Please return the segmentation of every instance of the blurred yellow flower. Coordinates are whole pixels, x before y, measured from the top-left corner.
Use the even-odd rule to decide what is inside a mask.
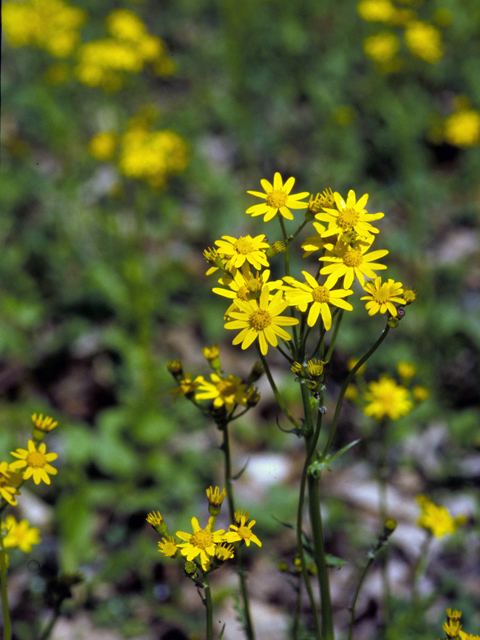
[[[2,523],[2,528],[7,530],[7,532],[3,540],[3,544],[5,548],[13,548],[17,547],[25,553],[30,553],[33,544],[38,544],[40,541],[39,530],[34,527],[30,527],[28,521],[24,519],[18,522],[13,515],[7,515],[4,523]]]
[[[225,406],[227,411],[231,412],[236,404],[246,405],[246,384],[242,382],[241,378],[231,374],[224,378],[214,373],[210,373],[211,382],[202,380],[199,384],[195,394],[195,400],[213,400],[213,404],[216,409]]]
[[[465,108],[457,111],[447,118],[444,124],[444,136],[446,141],[451,144],[460,147],[467,147],[479,145],[480,140],[480,111]]]
[[[395,380],[384,373],[378,381],[373,381],[368,384],[368,389],[364,394],[363,398],[368,403],[364,408],[364,413],[368,416],[373,416],[377,421],[387,417],[392,420],[396,420],[403,416],[407,415],[412,409],[414,405],[409,396],[409,391],[404,387],[397,384]]]
[[[79,8],[70,6],[61,0],[25,0],[21,2],[15,1],[7,1],[2,4],[2,28],[7,42],[13,47],[36,46],[46,50],[55,57],[62,58],[69,56],[80,40],[79,30],[87,20],[87,15],[85,11]]]
[[[153,188],[159,188],[165,185],[168,176],[184,171],[188,163],[187,144],[180,136],[169,130],[155,131],[149,131],[140,127],[136,127],[129,130],[121,137],[118,164],[120,172],[128,178],[144,180]]]
[[[397,371],[401,378],[405,380],[409,380],[415,376],[417,369],[414,363],[405,361],[401,361],[397,363]]]
[[[10,505],[14,506],[18,503],[14,495],[20,495],[20,492],[17,488],[15,481],[18,478],[12,478],[15,474],[10,471],[8,462],[2,461],[0,464],[0,497],[7,501]]]
[[[430,532],[436,537],[442,537],[446,534],[453,534],[459,526],[465,524],[466,520],[466,516],[460,516],[453,518],[445,507],[439,507],[431,501],[424,495],[417,495],[416,500],[421,509],[421,515],[417,522],[418,525]]]
[[[117,145],[117,135],[111,131],[106,131],[96,134],[90,141],[88,147],[89,153],[96,159],[104,162],[110,160],[114,157]]]
[[[394,58],[400,47],[400,43],[396,35],[386,30],[375,35],[368,37],[364,40],[363,47],[367,56],[376,62],[381,63],[389,62]]]
[[[393,16],[395,12],[395,8],[389,0],[361,0],[357,6],[357,10],[361,18],[367,21],[371,21],[388,22]]]
[[[265,179],[261,179],[261,184],[265,192],[249,191],[247,193],[266,200],[265,203],[254,205],[245,212],[255,217],[263,214],[265,223],[270,220],[278,213],[285,218],[289,220],[293,220],[293,215],[289,209],[307,209],[308,203],[299,201],[310,195],[306,192],[290,195],[295,182],[295,178],[291,177],[284,183],[281,174],[276,172],[274,176],[273,185]]]
[[[435,63],[443,56],[443,49],[440,31],[435,27],[427,22],[419,21],[414,21],[406,25],[404,37],[406,45],[415,56],[429,63]]]
[[[123,73],[130,73],[134,74],[141,72],[147,63],[153,64],[156,73],[162,75],[162,62],[170,60],[165,51],[165,47],[161,39],[148,33],[145,25],[139,17],[127,9],[118,9],[109,14],[106,19],[106,27],[112,37],[87,42],[81,45],[78,50],[78,63],[75,69],[75,73],[80,82],[92,87],[99,86],[106,90],[113,91],[120,89],[123,83]],[[167,69],[168,65],[164,65],[167,74],[172,71]]]
[[[158,547],[159,547],[158,551],[164,555],[164,556],[173,558],[177,555],[178,551],[178,547],[175,541],[174,536],[168,536],[164,537],[162,541],[158,542]]]
[[[203,376],[197,376],[193,381],[191,374],[187,373],[184,378],[180,380],[179,387],[168,391],[167,394],[174,394],[174,402],[179,398],[187,396],[195,391],[204,380]]]
[[[430,394],[429,390],[425,387],[420,385],[417,385],[413,387],[412,392],[412,396],[416,402],[422,402],[426,400],[430,395]]]

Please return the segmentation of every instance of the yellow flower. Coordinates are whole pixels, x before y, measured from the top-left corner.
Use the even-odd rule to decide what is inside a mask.
[[[2,527],[7,530],[7,533],[3,540],[3,544],[5,548],[12,548],[17,547],[25,553],[30,553],[33,544],[38,544],[40,541],[39,530],[34,527],[30,527],[28,521],[24,519],[18,522],[13,515],[7,515],[6,518],[5,523],[2,523]]]
[[[480,111],[465,108],[457,111],[450,116],[444,123],[444,136],[446,141],[453,145],[460,147],[468,147],[478,145],[480,141]]]
[[[323,222],[328,222],[329,226],[327,231],[323,232],[322,237],[329,237],[333,235],[341,235],[346,233],[353,232],[361,236],[371,237],[371,234],[378,234],[378,230],[368,222],[385,217],[381,212],[370,214],[364,209],[368,199],[368,194],[364,194],[357,203],[355,192],[350,190],[347,197],[346,203],[338,192],[333,193],[337,209],[325,208],[323,212],[316,214],[316,219]]]
[[[201,564],[204,571],[207,570],[210,560],[215,554],[215,545],[224,541],[224,536],[225,530],[220,530],[213,532],[211,530],[215,518],[211,516],[205,529],[201,529],[196,518],[192,518],[191,522],[193,534],[181,532],[176,533],[177,537],[187,542],[179,544],[178,547],[181,548],[181,554],[186,556],[187,561],[191,561],[199,555]]]
[[[89,152],[96,160],[103,161],[111,160],[114,156],[117,144],[117,138],[116,134],[110,131],[106,131],[95,135],[90,141],[88,147]]]
[[[364,395],[364,400],[368,403],[364,409],[364,413],[368,416],[372,416],[378,420],[388,416],[391,420],[396,420],[403,416],[408,414],[413,408],[413,403],[409,398],[409,393],[406,388],[397,384],[395,380],[386,374],[381,376],[378,381],[373,381],[368,384],[368,390]]]
[[[216,486],[214,490],[213,487],[209,487],[206,491],[207,498],[209,503],[209,511],[210,515],[215,516],[219,514],[221,510],[221,506],[227,494],[224,488],[221,493],[219,487]]]
[[[225,562],[225,561],[234,557],[234,548],[230,545],[225,542],[216,545],[215,550],[215,558],[221,562]]]
[[[230,236],[222,236],[222,239],[214,242],[218,247],[218,253],[226,261],[225,266],[227,270],[238,269],[246,263],[250,263],[255,269],[259,270],[263,267],[268,267],[269,265],[264,251],[269,248],[269,244],[265,240],[265,235],[261,234],[253,238],[249,235],[241,237],[237,239]]]
[[[317,359],[312,360],[307,360],[307,367],[309,372],[312,377],[319,377],[323,374],[325,362]]]
[[[313,194],[309,197],[308,208],[309,212],[315,214],[321,211],[325,207],[332,206],[335,204],[334,195],[332,190],[333,189],[329,188],[324,190],[321,194],[319,192],[314,198]]]
[[[306,283],[302,283],[289,276],[283,278],[292,288],[285,288],[285,296],[288,304],[297,306],[301,312],[305,312],[308,304],[312,303],[307,318],[307,323],[311,328],[315,325],[321,313],[324,326],[327,331],[331,328],[332,322],[332,317],[329,305],[333,305],[346,310],[352,310],[353,308],[351,304],[342,299],[346,296],[351,295],[354,291],[341,289],[331,290],[333,283],[319,285],[316,279],[307,272],[302,270],[302,273],[306,279]]]
[[[422,402],[426,400],[430,395],[430,394],[429,390],[425,387],[420,385],[416,385],[412,390],[412,395],[415,401],[420,402]]]
[[[429,63],[435,63],[442,57],[443,53],[441,35],[438,29],[432,25],[428,23],[420,21],[414,21],[407,24],[405,31],[405,41],[407,46],[415,56]]]
[[[448,620],[448,622],[443,624],[442,628],[443,628],[448,639],[449,638],[456,639],[459,635],[462,626],[459,621]]]
[[[163,538],[163,540],[158,542],[159,552],[163,554],[164,556],[174,558],[178,552],[178,547],[174,538],[174,536],[168,536]]]
[[[397,362],[397,371],[401,378],[405,380],[409,380],[415,376],[417,370],[416,366],[412,363],[404,361]]]
[[[32,477],[36,485],[42,481],[47,484],[51,483],[49,475],[56,475],[58,470],[48,464],[59,456],[55,453],[47,453],[45,444],[41,443],[37,449],[33,441],[29,439],[28,444],[28,449],[18,449],[10,454],[20,459],[9,466],[13,470],[17,470],[26,467],[22,477],[26,480]]]
[[[417,522],[418,525],[430,532],[436,537],[442,537],[446,534],[453,534],[459,526],[465,524],[466,520],[465,516],[460,516],[453,518],[445,507],[440,507],[436,505],[424,495],[419,495],[415,498],[421,509],[421,515]]]
[[[465,632],[461,630],[459,630],[459,636],[461,640],[480,640],[480,636],[478,635],[468,634]]]
[[[245,404],[246,400],[245,392],[246,386],[240,378],[231,374],[224,378],[215,373],[210,373],[211,383],[203,379],[198,386],[195,395],[195,400],[213,400],[213,404],[216,409],[225,406],[227,411],[231,412],[236,404]]]
[[[378,276],[374,281],[370,281],[364,284],[363,288],[369,295],[359,298],[368,301],[365,306],[370,316],[379,312],[382,314],[389,313],[393,317],[397,316],[397,309],[393,303],[401,304],[405,304],[404,299],[400,296],[403,292],[403,284],[390,279],[386,282],[382,283],[382,278]]]
[[[151,512],[147,515],[146,520],[157,532],[161,535],[165,534],[167,530],[167,527],[159,511],[155,512]]]
[[[8,462],[2,461],[0,464],[0,496],[10,504],[14,507],[17,503],[17,499],[16,501],[15,495],[20,495],[20,492],[16,486],[14,480],[11,475],[16,475],[11,473]]]
[[[321,261],[333,263],[326,266],[321,269],[320,273],[329,275],[325,284],[332,285],[336,283],[339,278],[344,277],[344,281],[343,285],[345,289],[351,288],[355,274],[363,286],[366,277],[371,278],[377,277],[375,271],[388,268],[384,265],[372,262],[390,253],[386,250],[379,250],[367,253],[371,243],[362,239],[358,239],[353,246],[339,241],[336,246],[331,249],[326,256],[320,258]]]
[[[254,300],[249,301],[235,300],[239,311],[231,311],[230,316],[235,319],[224,324],[226,329],[241,329],[240,333],[233,339],[233,344],[242,343],[242,349],[247,349],[258,337],[261,353],[266,356],[269,344],[275,347],[278,345],[278,336],[284,340],[291,340],[290,335],[281,327],[297,325],[299,321],[293,317],[279,316],[288,305],[282,296],[282,292],[278,291],[269,303],[269,290],[266,285],[262,290],[260,298],[258,302]]]
[[[394,58],[400,47],[400,43],[396,35],[388,31],[384,31],[365,39],[363,46],[365,52],[367,56],[376,62],[383,64],[389,62]]]
[[[232,543],[239,541],[244,542],[248,547],[252,541],[261,548],[262,544],[256,535],[251,530],[256,521],[254,520],[250,521],[247,526],[245,516],[241,516],[239,526],[231,524],[228,532],[224,536],[225,542]]]
[[[52,430],[58,425],[58,421],[54,421],[52,417],[48,416],[43,417],[43,413],[38,415],[35,412],[31,417],[33,423],[35,428],[41,431],[48,432]]]
[[[218,345],[213,345],[210,347],[206,347],[202,348],[202,353],[206,360],[210,362],[219,358],[219,349]]]
[[[461,620],[462,612],[455,609],[453,611],[451,608],[447,608],[447,618],[450,620],[457,621]]]
[[[395,12],[395,9],[390,0],[361,0],[357,6],[357,11],[363,20],[368,21],[388,22],[393,16]]]
[[[289,220],[293,220],[293,215],[289,209],[307,209],[308,203],[299,201],[308,196],[308,192],[291,195],[291,191],[295,182],[295,178],[291,177],[283,184],[283,180],[280,173],[276,172],[274,176],[273,185],[265,179],[260,180],[265,193],[254,191],[248,191],[248,193],[255,196],[266,200],[265,203],[252,206],[246,212],[254,217],[265,214],[264,221],[266,222],[272,219],[278,212],[285,218]]]
[[[174,394],[174,402],[179,398],[187,396],[195,391],[204,380],[203,376],[197,376],[193,381],[191,375],[192,374],[186,374],[184,378],[180,382],[178,387],[167,392],[169,394]]]

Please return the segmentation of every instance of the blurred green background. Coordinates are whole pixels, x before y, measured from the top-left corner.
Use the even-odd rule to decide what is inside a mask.
[[[51,414],[61,423],[49,442],[58,455],[59,476],[34,492],[47,512],[40,549],[34,551],[42,569],[31,577],[34,585],[16,598],[18,639],[30,639],[51,576],[80,569],[86,578],[69,614],[86,610],[97,624],[127,637],[175,638],[194,629],[181,618],[180,577],[159,560],[155,537],[145,524],[145,514],[155,508],[175,520],[175,529],[187,530],[208,485],[222,482],[218,435],[187,402],[173,402],[166,392],[175,385],[165,368],[166,360],[181,359],[192,374],[207,373],[200,348],[218,342],[232,373],[247,374],[255,356],[231,346],[232,335],[223,330],[224,301],[212,294],[202,251],[223,235],[266,233],[270,242],[278,237],[277,225],[244,215],[261,178],[272,179],[275,170],[297,179],[295,190],[370,193],[368,211],[385,211],[378,247],[390,249],[388,275],[418,290],[418,299],[371,365],[371,375],[394,370],[399,359],[417,365],[417,380],[430,389],[431,398],[392,432],[397,453],[391,463],[415,470],[419,488],[476,493],[480,477],[461,461],[480,450],[480,228],[480,4],[458,0],[377,2],[284,0],[180,0],[176,2],[85,0],[72,15],[63,2],[3,2],[0,224],[2,246],[0,324],[1,456],[27,441],[33,411]],[[261,451],[298,451],[298,443],[277,431],[272,401],[235,428],[239,468],[244,456]],[[348,357],[361,355],[382,328],[381,318],[370,319],[360,304],[342,330],[336,371],[344,373]],[[437,453],[442,463],[429,475],[416,459],[424,454],[411,441],[440,422],[448,433]],[[109,15],[118,10],[130,11],[145,24],[145,33],[115,35]],[[265,498],[279,520],[292,518],[294,483],[290,493],[274,486]],[[88,43],[104,41],[98,57],[117,61],[98,70],[88,56]],[[136,150],[129,147],[131,131],[146,138],[154,132],[168,133]],[[148,144],[162,161],[153,175],[144,167]],[[339,446],[351,440],[363,418],[354,413]],[[264,536],[278,534],[278,524],[272,520],[257,524]],[[145,42],[152,35],[142,60],[134,37]],[[13,569],[21,574],[26,561],[13,557]],[[418,39],[408,40],[407,31],[420,23]],[[346,514],[332,511],[332,531]],[[464,596],[464,608],[474,610],[472,597]],[[58,24],[48,12],[68,16]],[[114,37],[127,51],[113,49]],[[19,4],[31,12],[19,15]],[[410,438],[409,453],[401,447]]]

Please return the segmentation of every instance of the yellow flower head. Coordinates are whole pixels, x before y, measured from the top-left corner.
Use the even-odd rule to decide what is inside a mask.
[[[460,147],[469,147],[478,145],[480,141],[480,112],[476,110],[465,108],[457,111],[447,118],[444,124],[444,136],[446,141],[451,144]]]
[[[253,238],[249,235],[237,239],[230,236],[222,236],[222,239],[214,242],[218,247],[218,253],[225,261],[225,266],[227,270],[238,269],[246,263],[251,264],[255,269],[259,270],[263,267],[268,267],[269,265],[264,251],[269,248],[269,244],[265,240],[265,235],[261,234]]]
[[[307,367],[309,372],[312,377],[319,377],[323,374],[324,370],[325,362],[317,359],[313,360],[309,360],[307,363]]]
[[[218,345],[213,345],[210,347],[206,347],[202,348],[202,353],[205,358],[209,361],[212,361],[218,358],[219,358],[219,349]]]
[[[268,344],[277,347],[279,337],[284,340],[290,340],[291,336],[281,327],[297,325],[299,321],[294,318],[280,315],[288,305],[282,296],[282,292],[278,291],[270,302],[269,288],[265,286],[258,301],[254,300],[249,301],[235,300],[239,311],[231,311],[230,316],[234,319],[225,324],[225,329],[241,329],[240,333],[233,339],[233,344],[242,343],[242,349],[247,349],[258,337],[261,354],[266,355],[268,351]]]
[[[403,286],[401,282],[396,282],[392,279],[382,283],[382,279],[379,275],[374,281],[370,281],[364,284],[363,288],[369,295],[359,298],[368,301],[365,306],[370,316],[380,312],[381,314],[390,313],[391,316],[397,317],[397,309],[394,303],[400,304],[405,304],[405,300],[400,296],[403,292]]]
[[[318,193],[315,197],[311,195],[309,200],[308,207],[309,212],[314,214],[318,213],[325,207],[330,207],[334,206],[335,202],[334,195],[332,189],[328,188],[323,191],[322,194]]]
[[[412,388],[412,395],[415,401],[418,402],[422,402],[429,398],[430,394],[429,390],[425,387],[421,385],[417,385]]]
[[[37,450],[34,441],[28,440],[28,449],[18,449],[10,454],[20,459],[9,466],[13,470],[17,470],[26,467],[22,477],[26,480],[32,477],[36,485],[42,481],[47,484],[51,483],[49,475],[56,475],[58,470],[48,464],[59,456],[55,453],[46,453],[46,444],[40,443]]]
[[[450,620],[457,621],[461,620],[462,612],[455,609],[448,608],[447,611],[447,618]]]
[[[241,378],[231,374],[226,377],[222,377],[216,373],[210,373],[211,382],[202,379],[196,391],[195,396],[195,400],[213,400],[213,404],[216,409],[225,406],[227,411],[231,412],[236,404],[246,405],[246,397],[245,393],[247,384],[243,383]]]
[[[7,515],[6,518],[5,523],[2,523],[1,529],[6,529],[7,533],[3,540],[3,544],[5,548],[12,548],[17,547],[25,553],[30,553],[33,544],[38,544],[40,541],[39,530],[34,527],[30,527],[28,521],[24,519],[18,522],[13,515]]]
[[[97,134],[89,141],[88,150],[91,155],[97,160],[104,162],[111,160],[114,157],[117,145],[117,135],[111,131],[106,131]]]
[[[331,328],[332,322],[332,317],[330,309],[330,304],[346,310],[352,310],[353,308],[351,304],[342,299],[347,296],[352,294],[353,290],[346,290],[342,289],[332,290],[334,283],[332,282],[319,285],[316,279],[307,272],[302,270],[306,283],[302,283],[289,276],[283,278],[291,287],[285,289],[285,296],[289,305],[297,306],[301,312],[305,312],[309,303],[311,304],[307,319],[307,324],[312,328],[318,320],[320,313],[324,326],[327,331]]]
[[[428,23],[420,21],[412,21],[406,25],[405,32],[405,42],[412,54],[421,59],[432,64],[438,61],[443,56],[443,50],[440,31],[435,27]]]
[[[248,265],[244,264],[241,270],[234,269],[232,275],[226,275],[217,281],[228,288],[223,288],[217,287],[213,288],[213,292],[224,297],[232,299],[233,303],[227,310],[225,314],[225,319],[228,319],[230,312],[236,309],[236,300],[238,299],[246,301],[251,300],[256,300],[260,297],[262,289],[266,286],[270,291],[282,287],[282,280],[269,281],[270,274],[270,270],[266,269],[261,273],[252,273]]]
[[[233,546],[223,542],[224,543],[217,544],[215,548],[215,558],[221,562],[225,562],[225,561],[234,557],[234,550]]]
[[[363,195],[357,203],[355,192],[351,189],[348,194],[346,203],[338,192],[333,193],[337,209],[330,208],[326,208],[315,216],[317,220],[329,223],[327,231],[323,232],[322,237],[330,237],[334,235],[341,236],[353,232],[356,234],[369,238],[373,234],[377,234],[379,230],[370,224],[370,221],[383,218],[384,214],[380,212],[373,214],[369,214],[364,208],[368,199],[368,194]]]
[[[219,514],[221,510],[221,506],[227,494],[224,488],[221,493],[219,487],[216,486],[214,490],[213,487],[209,487],[206,491],[207,498],[209,503],[209,511],[210,515],[215,516]]]
[[[378,420],[388,417],[392,420],[396,420],[403,416],[407,415],[413,408],[413,403],[409,397],[409,391],[404,387],[397,384],[395,380],[386,374],[381,376],[378,381],[373,381],[368,384],[368,390],[364,395],[364,400],[368,403],[364,408],[364,413],[368,416],[372,416]]]
[[[270,220],[278,213],[285,218],[289,220],[293,220],[293,215],[289,209],[307,209],[308,203],[299,201],[308,196],[309,192],[303,192],[292,196],[291,191],[295,182],[295,178],[291,177],[284,184],[280,173],[276,172],[274,176],[273,185],[265,179],[260,180],[265,193],[254,191],[248,191],[248,193],[255,196],[266,200],[266,203],[254,205],[245,212],[253,217],[263,215],[265,223]]]
[[[151,512],[147,515],[146,520],[160,535],[165,534],[167,530],[167,527],[159,511],[155,512]]]
[[[443,624],[443,628],[447,637],[447,638],[458,639],[462,624],[458,621],[449,620],[448,622]]]
[[[178,546],[175,541],[174,536],[168,536],[163,538],[163,540],[158,542],[159,552],[163,554],[164,556],[172,558],[176,556],[178,552]]]
[[[197,518],[192,518],[191,522],[193,533],[177,532],[176,536],[185,542],[178,545],[181,550],[181,554],[186,556],[187,561],[191,561],[198,556],[200,557],[201,566],[205,572],[208,567],[211,559],[215,554],[216,545],[224,541],[224,529],[213,532],[211,530],[214,520],[212,515],[206,528],[201,530]]]
[[[246,524],[246,519],[243,515],[240,520],[239,526],[231,524],[228,532],[224,535],[224,539],[229,543],[239,542],[244,542],[248,547],[252,541],[261,548],[262,544],[256,535],[252,532],[252,528],[256,521],[252,520]]]
[[[342,276],[344,279],[343,285],[345,289],[349,289],[353,282],[355,275],[363,286],[366,278],[376,278],[375,271],[386,269],[385,265],[373,261],[383,257],[389,253],[388,250],[379,250],[367,253],[371,243],[361,238],[351,246],[340,241],[328,251],[327,255],[320,258],[321,261],[332,263],[322,268],[320,272],[322,275],[329,274],[325,285],[333,286]]]
[[[442,537],[446,534],[454,534],[458,527],[465,523],[466,519],[463,515],[453,518],[445,507],[439,507],[423,495],[419,495],[416,499],[421,509],[421,515],[417,522],[418,525],[430,532],[436,537]]]
[[[243,509],[239,510],[237,510],[234,514],[234,520],[237,525],[240,525],[243,517],[243,520],[244,524],[248,522],[249,520],[250,515],[249,511],[246,511]]]
[[[41,431],[48,432],[52,430],[58,425],[58,421],[54,421],[52,417],[48,416],[43,417],[43,413],[38,415],[35,412],[31,417],[33,423],[35,428]]]

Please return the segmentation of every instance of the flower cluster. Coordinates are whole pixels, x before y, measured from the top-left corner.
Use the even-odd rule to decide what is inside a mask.
[[[400,385],[392,376],[383,373],[378,380],[373,380],[366,384],[363,378],[363,367],[357,371],[357,375],[355,379],[355,385],[350,385],[347,390],[346,397],[360,405],[366,415],[379,420],[385,419],[396,420],[410,413],[415,406],[428,398],[429,392],[424,386],[411,384],[417,370],[413,363],[402,361],[397,364],[397,372],[401,381]]]
[[[158,75],[170,75],[174,70],[174,62],[167,56],[164,44],[158,37],[150,35],[141,19],[132,12],[126,9],[117,9],[108,15],[106,19],[106,27],[110,37],[83,43],[78,49],[77,54],[78,61],[74,70],[74,74],[79,81],[89,86],[96,87],[101,87],[106,90],[115,91],[121,88],[125,74],[135,74],[141,72],[146,64],[150,64]]]
[[[211,416],[219,425],[223,425],[226,419],[232,419],[237,409],[243,407],[242,413],[257,404],[260,398],[257,388],[253,384],[263,372],[260,365],[255,366],[246,381],[239,377],[232,374],[224,375],[222,368],[218,345],[203,349],[203,354],[213,371],[210,375],[210,380],[206,380],[201,374],[193,379],[190,373],[184,374],[182,363],[175,361],[167,364],[168,369],[175,379],[179,386],[167,392],[174,395],[174,401],[179,398],[185,397]]]
[[[149,33],[143,21],[134,13],[126,9],[116,9],[107,16],[105,23],[108,37],[96,40],[81,42],[80,30],[88,20],[88,14],[82,9],[70,6],[61,0],[25,0],[21,2],[10,0],[2,5],[2,24],[7,42],[13,47],[34,46],[44,49],[57,58],[73,57],[71,67],[65,63],[53,65],[47,73],[47,79],[54,83],[65,82],[71,75],[83,84],[93,87],[99,87],[107,91],[118,91],[123,85],[127,74],[139,74],[148,65],[157,76],[170,76],[175,71],[175,64],[166,51],[166,47],[161,39]]]
[[[447,621],[442,627],[445,633],[446,640],[480,640],[480,635],[469,634],[462,630],[462,626],[461,622],[462,612],[455,609],[448,608],[447,611]]]
[[[166,557],[173,558],[179,555],[184,556],[187,563],[185,569],[188,576],[196,580],[198,571],[209,573],[222,565],[225,561],[234,557],[236,548],[244,544],[248,546],[253,542],[261,547],[261,542],[252,530],[256,520],[249,520],[249,512],[237,511],[234,515],[234,523],[230,524],[228,531],[221,529],[215,530],[216,517],[220,514],[221,506],[226,496],[226,491],[210,487],[206,492],[209,505],[209,517],[207,525],[202,529],[196,516],[191,519],[192,533],[180,531],[176,532],[177,541],[173,535],[168,535],[167,528],[159,512],[148,514],[147,520],[163,538],[158,544],[159,552]]]
[[[87,22],[87,15],[85,11],[77,7],[73,7],[60,0],[25,0],[21,2],[10,0],[2,4],[2,29],[9,44],[14,47],[33,46],[44,49],[57,58],[65,58],[71,54],[80,41],[79,29]]]
[[[358,13],[362,19],[368,22],[382,23],[386,26],[379,32],[366,38],[364,42],[364,51],[369,58],[376,62],[380,71],[384,73],[389,73],[401,70],[405,65],[405,60],[400,54],[403,42],[407,50],[413,56],[431,64],[435,63],[443,57],[443,46],[441,33],[438,27],[427,20],[420,17],[416,8],[412,6],[406,7],[404,0],[359,0],[357,7]],[[447,10],[437,11],[433,18],[442,27],[450,21],[451,15]]]
[[[480,142],[480,110],[472,108],[469,98],[462,95],[456,96],[453,100],[453,113],[447,117],[439,128],[438,135],[436,131],[432,132],[432,138],[438,138],[452,145],[465,148],[477,146]]]
[[[17,505],[17,496],[21,495],[20,488],[31,477],[36,485],[42,483],[51,484],[50,475],[57,475],[57,469],[50,464],[59,456],[55,453],[47,452],[46,445],[42,442],[46,435],[56,427],[58,423],[48,416],[34,413],[32,417],[33,426],[32,431],[32,437],[27,444],[27,449],[18,448],[10,453],[16,460],[11,462],[5,461],[0,461],[0,514],[9,505],[13,506]],[[17,547],[28,554],[33,544],[38,544],[40,540],[38,529],[30,526],[27,520],[17,521],[13,515],[7,515],[5,521],[0,521],[0,532],[3,549]]]
[[[125,131],[121,134],[111,131],[104,131],[95,135],[89,142],[89,152],[96,159],[104,162],[114,160],[121,174],[131,179],[142,180],[148,183],[153,189],[163,188],[169,176],[183,172],[188,164],[188,148],[184,139],[172,131],[168,130],[155,130],[151,125],[156,116],[156,111],[147,105],[137,116],[131,119]]]
[[[221,272],[220,285],[213,288],[214,293],[230,299],[231,304],[225,313],[225,328],[240,331],[233,341],[245,349],[258,340],[258,348],[263,356],[267,354],[269,346],[278,347],[280,340],[287,344],[293,338],[283,327],[295,327],[301,322],[301,332],[305,321],[309,328],[320,325],[327,331],[331,330],[333,314],[341,310],[353,310],[352,304],[346,298],[354,293],[351,287],[356,278],[367,294],[362,298],[370,315],[380,312],[392,318],[398,317],[398,307],[406,305],[403,284],[390,279],[384,283],[376,272],[388,268],[377,261],[387,254],[387,250],[370,251],[379,230],[371,223],[383,217],[383,213],[370,213],[365,209],[368,199],[367,193],[357,200],[354,190],[350,190],[346,200],[337,192],[328,189],[314,197],[305,192],[291,194],[296,180],[292,176],[285,181],[277,171],[272,182],[260,180],[265,192],[247,191],[266,202],[249,207],[245,213],[254,216],[263,215],[265,223],[278,217],[283,233],[283,240],[269,244],[264,233],[254,237],[247,235],[239,237],[225,236],[215,242],[215,248],[206,250],[205,256],[210,265],[206,275]],[[289,250],[288,244],[296,235],[287,237],[284,220],[294,220],[291,209],[306,209],[305,220],[300,229],[311,220],[316,234],[308,237],[302,245],[304,258],[321,251],[316,277],[307,271],[302,271],[303,282],[291,276],[287,267],[287,275],[281,280],[270,280],[271,271],[269,259]],[[294,307],[288,315],[284,314],[287,307]],[[304,316],[301,321],[295,314],[295,310]]]

